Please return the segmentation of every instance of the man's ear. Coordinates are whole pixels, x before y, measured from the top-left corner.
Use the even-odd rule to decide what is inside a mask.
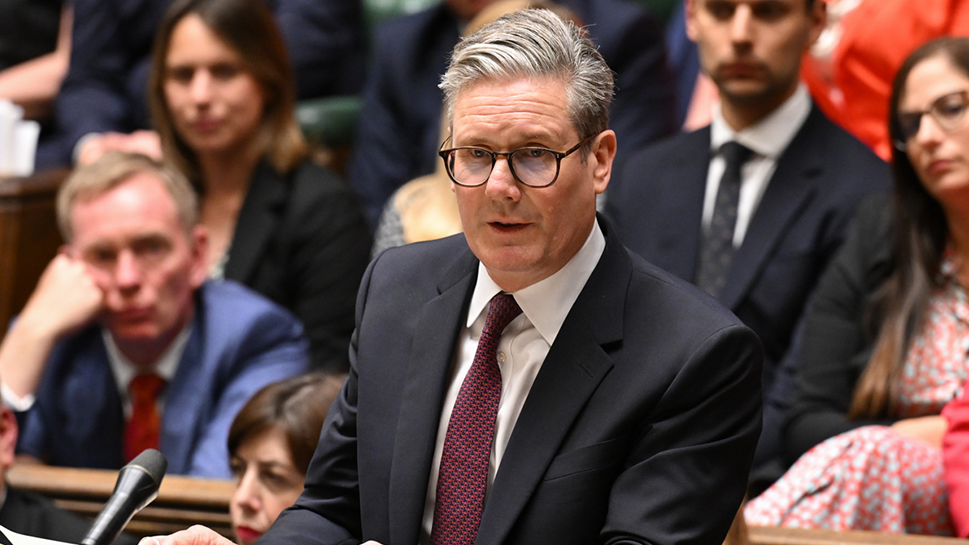
[[[695,22],[696,12],[698,8],[697,4],[698,0],[686,0],[684,8],[684,17],[687,37],[692,41],[696,43],[698,33]],[[818,2],[822,2],[824,0],[815,0]]]
[[[5,406],[0,406],[0,477],[13,464],[18,435],[18,425],[13,411]]]
[[[824,0],[814,0],[813,5],[810,11],[809,16],[811,23],[811,28],[805,53],[811,48],[817,40],[827,25],[827,2]]]
[[[205,281],[208,276],[207,263],[207,256],[208,236],[207,231],[203,225],[196,225],[192,230],[189,236],[189,243],[191,247],[191,261],[192,259],[191,282],[193,287],[198,288]]]
[[[604,192],[611,178],[612,169],[617,149],[617,139],[613,130],[606,130],[599,134],[592,143],[591,149],[588,160],[594,161],[592,172],[593,176],[594,187],[596,194],[600,194]]]

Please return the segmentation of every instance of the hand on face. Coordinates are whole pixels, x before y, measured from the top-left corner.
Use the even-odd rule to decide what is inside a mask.
[[[43,273],[22,314],[22,319],[28,320],[37,325],[43,324],[52,338],[59,338],[75,331],[92,322],[104,306],[104,295],[84,263],[65,254],[61,253],[52,260]]]

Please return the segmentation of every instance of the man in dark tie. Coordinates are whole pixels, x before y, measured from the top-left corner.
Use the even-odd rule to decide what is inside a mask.
[[[77,171],[63,184],[58,196],[58,219],[66,245],[49,265],[19,318],[14,322],[0,346],[3,401],[19,410],[22,423],[16,451],[53,465],[117,470],[146,448],[158,448],[168,457],[168,472],[213,477],[230,477],[227,444],[228,431],[235,414],[261,386],[307,371],[308,361],[301,326],[289,312],[233,282],[206,282],[206,232],[199,226],[196,194],[186,177],[143,156],[115,153]]]
[[[754,334],[705,294],[629,253],[595,210],[596,196],[607,187],[617,143],[607,115],[613,84],[610,69],[583,33],[547,10],[524,10],[500,19],[457,45],[442,84],[451,134],[440,152],[452,181],[465,234],[388,250],[371,263],[360,290],[349,378],[329,414],[300,499],[279,518],[260,543],[357,543],[370,540],[387,545],[658,543],[721,543],[740,502],[760,424],[760,349]],[[224,543],[214,533],[198,528],[159,539],[162,545]]]
[[[605,212],[630,249],[678,277],[691,281],[718,299],[758,334],[764,348],[764,427],[754,461],[755,491],[782,473],[784,464],[779,460],[781,419],[793,377],[778,370],[789,353],[795,328],[819,276],[842,241],[856,207],[867,193],[889,188],[889,168],[866,147],[828,120],[814,104],[799,80],[800,60],[826,25],[825,3],[821,0],[687,0],[686,7],[687,34],[697,44],[701,66],[719,89],[720,101],[714,107],[712,123],[705,128],[665,140],[635,154],[609,187]],[[789,372],[797,361],[788,358],[783,368]]]

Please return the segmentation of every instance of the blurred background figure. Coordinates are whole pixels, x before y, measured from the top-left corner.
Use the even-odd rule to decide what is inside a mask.
[[[966,35],[969,31],[969,0],[828,0],[829,24],[809,55],[805,56],[802,75],[818,105],[827,115],[869,146],[884,159],[890,159],[892,146],[886,124],[892,78],[906,57],[920,45],[934,38],[949,35]]]
[[[969,336],[969,269],[962,264],[969,262],[969,38],[942,38],[918,48],[902,65],[893,83],[888,129],[893,143],[894,203],[875,197],[861,207],[850,237],[819,283],[799,341],[797,384],[785,431],[787,454],[801,459],[773,486],[747,506],[745,514],[749,524],[813,527],[947,535],[953,533],[947,506],[940,446],[946,423],[940,412],[962,391],[968,375],[965,341]]]
[[[230,504],[232,526],[240,545],[250,545],[270,527],[282,510],[293,504],[302,492],[306,472],[319,440],[320,433],[328,408],[340,391],[343,377],[318,373],[313,373],[265,386],[240,411],[229,430],[228,443],[231,469],[235,479],[236,488]]]
[[[54,104],[52,131],[41,142],[37,158],[37,168],[68,165],[91,145],[96,149],[108,146],[121,151],[144,151],[149,143],[141,142],[134,148],[131,140],[117,140],[118,135],[146,129],[150,127],[146,94],[152,39],[171,0],[73,0],[73,23],[69,69]],[[293,59],[301,99],[358,92],[362,86],[366,51],[360,0],[267,0]]]
[[[0,99],[6,99],[22,107],[27,119],[46,120],[50,113],[53,101],[67,72],[70,54],[72,17],[70,2],[62,0],[6,0],[0,3]]]
[[[200,194],[201,220],[209,235],[206,265],[211,277],[239,281],[292,311],[304,323],[315,369],[344,373],[348,368],[348,351],[357,287],[368,262],[371,237],[353,194],[336,174],[310,160],[304,139],[294,118],[295,87],[284,42],[262,0],[177,0],[161,22],[152,61],[149,93],[153,119],[164,155],[190,178]]]

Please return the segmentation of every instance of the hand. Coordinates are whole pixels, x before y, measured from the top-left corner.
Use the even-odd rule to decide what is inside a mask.
[[[942,442],[942,438],[947,428],[947,422],[943,416],[927,416],[925,417],[911,418],[898,421],[891,426],[892,430],[900,435],[926,442],[936,448],[941,448]]]
[[[4,383],[14,394],[22,399],[35,392],[53,346],[60,338],[77,330],[91,322],[103,306],[103,294],[84,264],[61,253],[48,265],[19,318],[10,329],[0,345],[0,374]]]
[[[85,326],[91,322],[104,306],[103,293],[88,270],[85,264],[64,254],[59,254],[48,264],[21,315],[20,321],[46,337],[56,340]]]
[[[167,536],[149,536],[141,539],[138,545],[235,545],[234,543],[209,528],[200,525],[196,525],[189,528]]]
[[[78,152],[77,162],[78,166],[86,165],[94,162],[109,151],[119,151],[142,154],[160,161],[162,157],[160,138],[155,131],[139,130],[129,134],[109,132],[88,140],[83,144]]]

